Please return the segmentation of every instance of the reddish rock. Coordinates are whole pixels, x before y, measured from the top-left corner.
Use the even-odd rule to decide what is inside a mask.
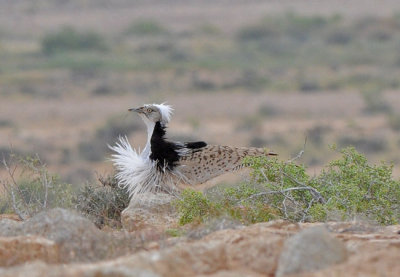
[[[21,221],[21,219],[18,215],[14,214],[0,214],[0,220],[3,219],[7,219],[17,221]]]

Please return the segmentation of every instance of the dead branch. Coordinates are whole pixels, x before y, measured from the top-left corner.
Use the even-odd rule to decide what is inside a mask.
[[[2,162],[11,181],[11,183],[8,182],[6,183],[3,182],[3,187],[11,194],[11,198],[12,204],[14,211],[19,217],[22,220],[26,219],[25,218],[22,214],[18,207],[17,202],[14,191],[14,189],[17,191],[21,199],[23,199],[23,194],[19,187],[17,182],[15,179],[15,173],[17,169],[16,165],[12,168],[9,166],[4,156]],[[26,202],[22,201],[22,204],[27,208]]]
[[[295,161],[296,160],[301,158],[305,151],[306,144],[307,140],[307,137],[305,137],[305,139],[303,147],[301,151],[293,158],[287,161],[287,163],[290,163]]]

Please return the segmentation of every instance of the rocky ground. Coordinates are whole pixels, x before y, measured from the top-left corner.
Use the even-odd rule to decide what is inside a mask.
[[[99,229],[90,221],[75,212],[61,209],[55,209],[43,212],[23,222],[18,221],[14,215],[0,215],[0,276],[124,276],[286,276],[400,276],[400,225],[383,227],[359,222],[306,223],[298,224],[282,221],[275,221],[244,226],[226,219],[215,220],[202,225],[179,228],[173,211],[166,206],[167,199],[157,202],[148,202],[144,205],[132,205],[124,211],[122,216],[123,230]]]

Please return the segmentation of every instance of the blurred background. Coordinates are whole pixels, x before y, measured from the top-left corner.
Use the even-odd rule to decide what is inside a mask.
[[[289,159],[297,155],[307,138],[305,152],[299,162],[306,164],[311,175],[338,154],[328,146],[344,147],[352,144],[372,162],[383,160],[395,163],[395,175],[400,175],[400,96],[400,0],[285,1],[231,0],[227,1],[149,0],[138,1],[122,0],[107,1],[101,0],[16,0],[12,1],[0,0],[0,156],[6,158],[10,152],[26,156],[38,154],[51,170],[67,182],[78,184],[112,171],[107,144],[113,144],[120,135],[128,135],[132,145],[144,147],[146,128],[138,116],[126,112],[128,108],[155,102],[166,102],[174,106],[175,112],[169,130],[169,137],[174,140],[204,140],[211,144],[268,147],[279,153],[281,159]]]

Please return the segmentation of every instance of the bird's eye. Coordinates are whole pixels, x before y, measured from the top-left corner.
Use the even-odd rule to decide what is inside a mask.
[[[152,109],[151,108],[147,108],[147,112],[150,113],[152,112]]]

